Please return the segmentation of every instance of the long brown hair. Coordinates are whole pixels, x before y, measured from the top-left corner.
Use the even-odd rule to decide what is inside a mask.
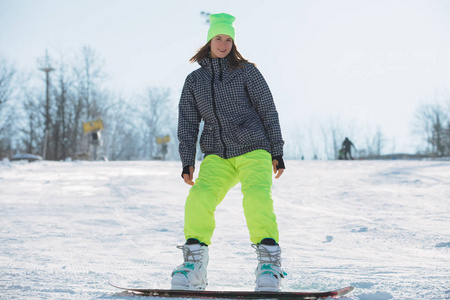
[[[240,53],[239,53],[233,39],[233,44],[230,52],[227,56],[228,60],[228,64],[231,70],[244,67],[243,63],[251,63],[243,57]],[[199,49],[198,52],[190,59],[190,63],[199,62],[206,57],[209,57],[210,53],[210,47],[211,41],[209,41],[209,42]]]

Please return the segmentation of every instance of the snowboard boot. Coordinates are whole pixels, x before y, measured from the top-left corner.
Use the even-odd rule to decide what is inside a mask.
[[[205,290],[207,283],[207,267],[209,260],[209,248],[204,244],[197,243],[189,244],[190,240],[186,244],[176,247],[183,251],[184,263],[180,265],[172,272],[171,289],[176,290]]]
[[[253,244],[252,247],[256,250],[258,261],[258,265],[255,271],[256,279],[256,286],[255,291],[259,291],[278,292],[281,290],[281,281],[286,274],[281,268],[281,250],[279,245],[275,243],[274,239],[265,239],[259,244]]]

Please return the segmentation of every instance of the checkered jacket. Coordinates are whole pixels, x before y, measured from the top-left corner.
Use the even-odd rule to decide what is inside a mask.
[[[257,149],[265,149],[274,156],[283,156],[283,142],[277,111],[269,88],[265,80],[259,71],[254,65],[246,63],[243,68],[233,70],[229,69],[227,58],[221,59],[204,58],[200,63],[201,67],[187,76],[182,92],[179,104],[178,129],[179,151],[183,166],[195,166],[196,147],[200,122],[204,119],[204,127],[200,139],[200,147],[205,156],[215,154],[223,158],[229,158],[241,155]]]

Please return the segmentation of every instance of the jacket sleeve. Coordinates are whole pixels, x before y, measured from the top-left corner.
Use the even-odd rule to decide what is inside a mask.
[[[282,138],[281,130],[278,115],[271,92],[264,78],[257,68],[253,64],[248,64],[246,70],[246,86],[248,95],[253,106],[259,115],[262,121],[272,149],[271,153],[272,157],[277,156],[283,156],[283,148],[284,142]]]
[[[179,104],[178,119],[178,128],[179,152],[183,167],[188,166],[195,166],[195,162],[196,148],[201,118],[195,103],[195,98],[192,92],[193,77],[190,74],[186,79],[182,92]]]

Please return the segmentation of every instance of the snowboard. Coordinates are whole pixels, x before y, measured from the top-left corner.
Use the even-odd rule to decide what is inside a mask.
[[[126,288],[109,283],[112,286],[136,295],[152,297],[183,298],[190,298],[213,299],[221,298],[234,299],[279,299],[283,300],[304,299],[317,299],[331,297],[335,298],[350,293],[355,287],[350,286],[335,290],[318,292],[266,292],[244,291],[218,291],[196,290],[181,290],[159,289]]]

